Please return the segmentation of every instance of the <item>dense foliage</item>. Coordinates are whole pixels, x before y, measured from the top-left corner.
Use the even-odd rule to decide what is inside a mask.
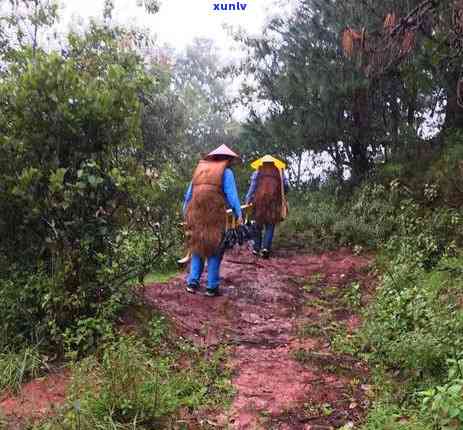
[[[175,111],[162,112],[166,121],[155,125],[145,112],[155,111],[168,95],[169,82],[158,69],[149,70],[135,49],[127,49],[123,42],[134,34],[121,29],[92,24],[84,35],[70,34],[66,48],[59,53],[24,47],[6,50],[5,65],[0,83],[0,236],[0,282],[3,292],[0,307],[4,316],[1,325],[2,345],[17,346],[25,341],[36,342],[59,348],[85,350],[92,347],[98,338],[110,329],[112,321],[129,298],[127,283],[169,263],[169,251],[178,244],[178,199],[183,190],[184,183],[166,160],[170,142],[179,132],[177,128],[182,123]],[[165,125],[172,117],[173,126]],[[177,106],[173,94],[172,105]]]
[[[290,195],[290,218],[279,228],[279,245],[320,251],[346,245],[358,253],[375,251],[379,287],[363,312],[364,325],[358,334],[338,341],[338,347],[367,360],[372,370],[376,404],[364,422],[364,430],[458,429],[463,426],[462,290],[463,206],[463,96],[461,35],[463,8],[457,1],[432,2],[432,15],[424,15],[414,30],[413,40],[395,60],[386,44],[391,23],[412,25],[402,18],[426,0],[297,0],[293,10],[270,21],[262,37],[241,37],[248,56],[239,70],[225,69],[211,40],[195,40],[183,54],[155,49],[150,35],[136,29],[117,27],[112,21],[113,1],[105,1],[103,16],[80,33],[71,32],[56,45],[43,43],[57,21],[57,3],[46,0],[0,1],[0,323],[0,389],[15,389],[53,364],[69,359],[74,374],[68,405],[54,418],[38,425],[42,428],[137,428],[168,427],[176,414],[230,398],[229,375],[221,368],[222,350],[213,355],[180,339],[173,342],[162,316],[139,324],[147,333],[121,334],[116,326],[148,276],[171,269],[181,243],[180,203],[194,164],[201,154],[223,142],[241,150],[245,161],[269,152],[287,160],[293,189]],[[250,111],[244,125],[235,122],[227,84],[241,72],[245,74],[237,108]],[[358,42],[359,33],[382,50],[387,67],[375,63]],[[346,295],[351,306],[361,308],[358,283]],[[159,9],[158,1],[133,1],[153,14]],[[250,171],[235,170],[242,194]],[[347,29],[357,42],[351,48],[342,37]],[[314,178],[313,161],[322,175]]]
[[[375,269],[379,277],[379,286],[369,306],[363,310],[364,325],[358,334],[346,341],[345,336],[334,340],[342,352],[355,353],[370,363],[377,386],[376,402],[365,424],[365,429],[459,429],[463,422],[461,394],[461,334],[463,319],[461,303],[463,289],[462,254],[463,238],[460,182],[462,177],[455,174],[459,158],[459,138],[452,136],[445,151],[429,163],[421,163],[420,168],[404,163],[377,168],[374,175],[353,193],[344,194],[342,190],[336,195],[329,185],[316,192],[298,194],[292,201],[292,216],[283,227],[284,237],[280,239],[282,244],[317,250],[332,249],[341,246],[349,246],[356,252],[374,248],[377,253]],[[452,181],[446,174],[454,168]]]
[[[348,353],[355,351],[374,368],[377,387],[376,402],[364,425],[364,429],[460,429],[463,422],[460,337],[462,326],[461,296],[463,276],[461,270],[462,214],[461,65],[461,3],[451,1],[337,1],[299,0],[289,15],[275,18],[267,27],[263,37],[243,39],[250,55],[242,70],[253,71],[253,79],[241,91],[251,113],[242,133],[242,146],[252,153],[277,152],[292,161],[291,180],[301,191],[292,196],[291,217],[283,227],[281,244],[318,250],[350,245],[357,253],[367,248],[377,250],[377,268],[381,281],[376,296],[364,313],[365,323],[360,333],[347,346],[344,338],[341,343]],[[320,155],[327,173],[320,186],[312,178],[307,185],[308,154]],[[255,108],[257,102],[270,107],[263,111]]]
[[[338,1],[300,0],[287,16],[277,17],[267,26],[263,37],[243,38],[249,54],[242,70],[252,71],[252,78],[242,91],[243,100],[247,101],[251,113],[242,133],[242,145],[250,152],[278,152],[293,161],[291,176],[293,183],[300,186],[308,174],[304,160],[307,154],[319,154],[332,163],[331,169],[339,183],[349,174],[352,182],[359,184],[378,161],[394,161],[413,158],[431,152],[442,142],[447,131],[461,127],[461,107],[457,104],[458,88],[457,84],[461,71],[460,34],[451,19],[460,10],[449,1],[433,2],[437,8],[423,18],[413,36],[413,42],[408,55],[389,49],[390,38],[385,17],[392,16],[397,24],[422,1],[386,0]],[[357,29],[355,43],[365,45],[378,52],[372,59],[359,48],[359,55],[349,58],[343,50],[341,33],[346,29]],[[256,108],[256,103],[267,106],[265,110]],[[372,66],[376,66],[382,73],[373,73]],[[384,62],[390,65],[384,70],[380,67]]]

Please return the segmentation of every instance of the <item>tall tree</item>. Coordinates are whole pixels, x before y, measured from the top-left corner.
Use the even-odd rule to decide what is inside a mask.
[[[246,127],[247,131],[243,137],[254,144],[268,145],[269,138],[285,155],[297,158],[305,151],[327,152],[335,165],[340,180],[345,167],[350,169],[352,181],[357,182],[363,178],[378,157],[387,158],[401,152],[406,135],[417,141],[420,126],[435,101],[436,88],[429,85],[429,71],[422,69],[422,59],[406,56],[416,42],[405,32],[401,37],[399,51],[377,50],[372,62],[364,53],[369,45],[381,40],[396,23],[385,21],[386,17],[397,19],[420,2],[416,0],[363,0],[359,2],[352,0],[300,0],[291,16],[287,19],[277,18],[268,25],[264,38],[249,38],[245,40],[250,53],[247,65],[257,83],[255,91],[256,98],[267,103],[268,111],[258,116],[251,111],[251,119]],[[388,66],[384,73],[376,74],[370,69],[378,62],[387,62]],[[360,46],[360,56],[345,55],[346,51],[353,50]],[[250,92],[246,87],[244,95]],[[340,46],[343,41],[344,53]],[[401,55],[406,61],[400,61]]]
[[[402,67],[404,63],[408,65],[411,61],[419,66],[410,71],[415,74],[415,81],[421,84],[420,90],[427,93],[428,97],[433,96],[435,103],[444,106],[445,120],[443,130],[463,127],[463,104],[461,100],[463,94],[459,94],[463,88],[461,60],[463,53],[463,3],[459,0],[417,0],[413,1],[392,2],[388,1],[378,4],[378,9],[387,12],[382,15],[383,22],[376,20],[376,24],[362,31],[363,44],[353,47],[352,35],[360,36],[349,28],[344,33],[343,41],[348,54],[355,50],[364,60],[362,66],[366,76],[375,80],[382,79],[394,70],[406,71],[408,67]],[[425,80],[427,85],[423,85],[424,76],[432,77]],[[376,3],[370,0],[363,3]],[[425,72],[420,76],[419,69]],[[414,109],[411,104],[409,112]]]
[[[195,39],[193,43],[187,47],[185,53],[177,56],[173,69],[175,91],[184,105],[187,112],[186,146],[184,150],[189,155],[193,152],[204,152],[222,143],[233,144],[236,140],[235,126],[232,120],[231,111],[231,101],[226,91],[226,82],[222,73],[222,62],[213,41],[209,39]]]
[[[39,46],[43,30],[47,30],[55,23],[58,18],[58,2],[55,0],[3,0],[0,4],[0,55],[7,55],[12,53],[15,49],[30,46],[34,54]]]

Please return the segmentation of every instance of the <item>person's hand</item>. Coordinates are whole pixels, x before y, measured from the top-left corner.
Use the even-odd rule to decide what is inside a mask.
[[[244,222],[242,217],[241,215],[238,219],[237,217],[237,224],[238,226],[243,224]]]

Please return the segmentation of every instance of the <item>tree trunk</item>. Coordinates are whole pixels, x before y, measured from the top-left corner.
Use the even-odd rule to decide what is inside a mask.
[[[351,180],[354,185],[360,183],[370,168],[370,164],[368,152],[368,148],[371,124],[370,121],[370,89],[367,87],[360,87],[353,92],[353,117],[354,133],[356,136],[350,146],[350,155],[351,173],[352,175]]]
[[[335,173],[336,179],[341,186],[344,180],[344,168],[345,162],[344,158],[340,152],[338,144],[335,144],[328,146],[327,151],[331,158],[334,164],[335,168]]]
[[[351,145],[350,151],[351,153],[351,158],[350,162],[351,166],[351,182],[355,185],[359,184],[364,178],[366,174],[370,168],[370,161],[369,159],[367,145],[360,141],[357,141]]]
[[[302,165],[302,158],[303,154],[301,152],[298,156],[297,173],[296,185],[296,189],[300,189],[301,181],[301,177],[302,171],[301,173]]]
[[[452,129],[459,129],[463,128],[463,109],[458,105],[457,96],[458,98],[457,91],[458,83],[460,76],[460,71],[456,69],[449,73],[446,80],[447,86],[447,103],[445,113],[445,120],[443,128],[443,132]]]

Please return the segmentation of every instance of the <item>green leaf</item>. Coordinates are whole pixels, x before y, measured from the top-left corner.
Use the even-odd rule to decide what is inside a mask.
[[[93,175],[89,175],[88,177],[88,181],[90,185],[95,186],[97,185],[97,178]]]
[[[453,395],[456,395],[461,393],[463,387],[461,386],[463,385],[456,384],[458,385],[454,385],[449,388],[448,392]]]
[[[449,417],[453,419],[453,418],[457,417],[460,413],[460,409],[455,407],[450,407],[448,413]]]
[[[58,192],[62,190],[63,189],[64,177],[67,170],[67,169],[64,168],[60,168],[51,174],[49,179],[50,181],[50,190],[53,192]]]

